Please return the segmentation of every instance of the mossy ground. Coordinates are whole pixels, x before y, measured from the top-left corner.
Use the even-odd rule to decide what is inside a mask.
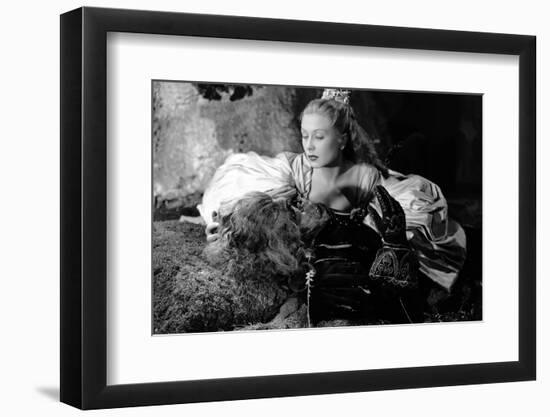
[[[204,226],[174,221],[153,222],[153,329],[155,334],[231,330],[244,327],[254,323],[267,322],[275,316],[289,294],[274,282],[264,282],[254,278],[254,273],[249,277],[235,277],[223,266],[217,268],[207,263],[202,254],[205,245]]]
[[[204,226],[170,220],[168,221],[155,221],[153,225],[153,322],[155,334],[195,331],[212,331],[231,330],[239,328],[266,328],[256,323],[269,321],[277,314],[279,306],[284,302],[285,292],[272,287],[257,288],[245,293],[236,285],[233,279],[207,263],[201,255],[205,245]],[[468,235],[469,251],[468,260],[451,294],[439,289],[433,284],[425,288],[422,293],[423,317],[425,322],[461,321],[478,320],[482,319],[481,248],[481,231],[477,229],[466,229]],[[384,320],[372,323],[388,323]]]
[[[204,246],[204,232],[202,227],[192,224],[180,223],[176,221],[153,222],[153,242],[152,255],[153,277],[153,319],[154,333],[164,333],[176,324],[179,318],[169,314],[174,304],[174,291],[176,287],[176,278],[182,267],[189,267],[198,270],[208,266],[201,261],[200,254]]]

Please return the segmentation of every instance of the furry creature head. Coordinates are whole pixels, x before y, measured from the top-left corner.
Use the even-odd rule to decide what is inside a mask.
[[[304,255],[303,243],[301,237],[298,213],[289,206],[285,200],[275,200],[266,193],[254,192],[246,195],[236,203],[231,213],[221,217],[219,221],[219,239],[208,244],[203,252],[209,262],[215,265],[231,269],[235,276],[240,276],[244,279],[251,277],[258,279],[273,278],[285,279],[295,274],[299,273]]]
[[[329,211],[326,206],[320,203],[314,203],[306,199],[299,199],[296,204],[292,208],[296,213],[300,230],[302,241],[306,247],[312,246],[314,240],[330,219]]]

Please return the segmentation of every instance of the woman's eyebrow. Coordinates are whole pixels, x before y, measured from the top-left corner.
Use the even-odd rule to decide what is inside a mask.
[[[314,129],[310,132],[326,132],[327,129],[317,128],[319,129]],[[303,128],[300,129],[303,131],[308,132],[308,130]]]

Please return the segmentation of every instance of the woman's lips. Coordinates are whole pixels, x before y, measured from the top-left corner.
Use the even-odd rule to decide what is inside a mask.
[[[314,160],[318,159],[318,156],[314,155],[308,155],[308,159],[311,161],[316,161]]]

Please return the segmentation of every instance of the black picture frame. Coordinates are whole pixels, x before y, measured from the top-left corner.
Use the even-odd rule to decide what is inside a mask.
[[[84,7],[61,15],[61,306],[60,310],[61,322],[61,401],[82,409],[90,409],[336,393],[534,380],[536,376],[536,138],[536,38],[532,36],[319,22],[95,8]],[[120,32],[328,44],[516,55],[519,59],[519,302],[519,361],[489,363],[264,376],[119,385],[107,385],[107,304],[107,183],[106,40],[108,32]]]

